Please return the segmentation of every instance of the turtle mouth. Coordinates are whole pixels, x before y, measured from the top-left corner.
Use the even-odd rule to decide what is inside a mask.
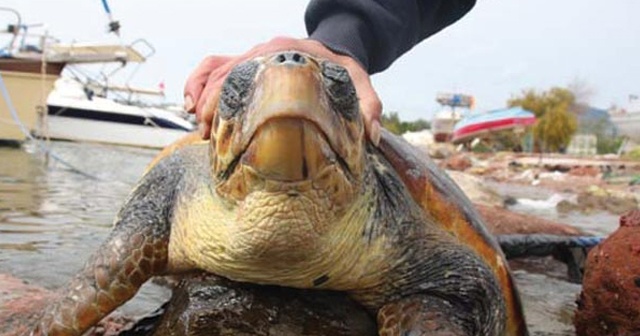
[[[314,179],[331,166],[339,166],[346,175],[352,175],[347,163],[341,156],[320,126],[313,121],[305,118],[287,117],[276,117],[265,121],[257,127],[247,142],[243,150],[237,155],[228,168],[226,176],[232,174],[239,164],[250,169],[264,179],[282,182],[297,182]]]

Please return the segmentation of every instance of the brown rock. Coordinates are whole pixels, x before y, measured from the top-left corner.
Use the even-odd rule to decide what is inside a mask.
[[[605,210],[615,214],[622,214],[638,207],[637,201],[632,197],[626,197],[614,195],[608,195],[604,196],[588,193],[582,193],[578,195],[578,202],[582,207],[586,209]]]
[[[444,159],[451,156],[455,153],[455,146],[450,143],[440,143],[436,142],[429,145],[428,149],[428,153],[431,158],[436,159]]]
[[[359,305],[350,299],[343,293],[313,290],[302,290],[273,286],[263,286],[233,282],[211,275],[197,275],[186,279],[175,289],[160,322],[151,322],[158,325],[154,336],[203,335],[276,335],[281,336],[312,335],[377,335],[375,320]]]
[[[578,302],[578,309],[574,319],[577,335],[584,336],[630,335],[640,335],[640,210],[634,210],[620,217],[620,228],[589,253],[583,283],[583,289]]]
[[[42,288],[30,285],[16,278],[6,274],[0,274],[0,335],[9,336],[16,336],[26,334],[31,326],[46,306],[47,303],[54,295]]]
[[[52,292],[40,287],[28,284],[10,275],[4,274],[0,274],[0,335],[5,336],[15,336],[28,335],[28,331],[36,322],[38,318],[45,309],[47,305],[56,295]],[[132,321],[116,314],[112,314],[101,322],[94,330],[86,334],[88,336],[115,336],[130,322]]]
[[[463,153],[459,153],[448,158],[444,160],[443,164],[446,169],[458,171],[463,171],[471,167],[472,165],[471,159]]]
[[[490,232],[495,235],[512,234],[546,234],[574,236],[583,234],[579,229],[565,224],[557,223],[541,218],[524,214],[516,213],[497,206],[488,206],[479,204],[475,204]]]
[[[571,168],[568,172],[568,174],[575,176],[586,176],[595,177],[599,175],[601,170],[597,167],[593,166],[578,166]]]
[[[631,211],[620,217],[620,226],[623,227],[640,227],[640,210],[634,210],[636,211]]]
[[[638,202],[634,196],[635,195],[629,193],[603,189],[595,186],[591,186],[586,190],[578,193],[577,202],[573,203],[565,200],[556,205],[559,212],[579,211],[585,213],[596,211],[607,211],[611,213],[620,215],[638,208]]]

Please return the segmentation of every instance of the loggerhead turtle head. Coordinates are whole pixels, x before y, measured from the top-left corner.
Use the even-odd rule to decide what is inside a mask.
[[[217,115],[211,137],[214,176],[218,179],[218,190],[224,195],[239,201],[264,183],[279,184],[284,190],[324,179],[338,179],[333,183],[348,184],[355,183],[363,171],[364,130],[355,89],[346,69],[329,61],[319,60],[303,53],[288,51],[252,60],[239,65],[231,71],[222,87]],[[254,183],[247,175],[259,180]]]
[[[359,195],[365,169],[365,140],[363,123],[355,88],[346,69],[337,64],[295,51],[286,51],[255,59],[239,65],[231,71],[222,88],[211,135],[212,169],[217,193],[239,209],[237,224],[253,232],[260,231],[271,236],[286,233],[288,245],[295,245],[295,237],[309,242],[309,235],[320,235],[330,229],[331,223],[335,223]],[[277,243],[269,242],[274,249]]]

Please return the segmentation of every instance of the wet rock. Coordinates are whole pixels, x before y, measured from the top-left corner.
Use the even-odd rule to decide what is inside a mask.
[[[504,200],[503,203],[504,206],[512,206],[517,204],[518,202],[517,198],[516,198],[512,196],[507,195]]]
[[[464,171],[471,167],[472,167],[472,162],[469,156],[463,153],[458,153],[444,160],[443,165],[445,169],[457,171]]]
[[[195,275],[184,280],[174,291],[173,296],[166,307],[166,311],[158,322],[151,320],[142,323],[154,323],[157,327],[154,336],[202,335],[276,335],[280,336],[307,335],[330,335],[334,336],[349,335],[377,335],[375,320],[359,305],[342,293],[308,290],[301,290],[272,286],[262,286],[232,282],[212,275]]]
[[[576,202],[571,202],[566,200],[561,202],[557,205],[557,211],[562,212],[579,211],[585,213],[596,211],[607,211],[619,215],[638,208],[638,201],[633,194],[618,191],[606,190],[596,186],[591,186],[585,191],[583,191],[578,194]]]
[[[586,266],[582,292],[578,301],[578,309],[574,319],[577,335],[584,336],[629,335],[640,335],[640,210],[636,209],[622,216],[620,220],[620,228],[589,253]]]
[[[55,298],[56,294],[43,288],[29,284],[10,275],[4,274],[0,274],[0,335],[5,336],[19,336],[26,335],[30,329],[36,322],[38,318],[46,308],[47,304]],[[128,319],[116,313],[111,315],[102,321],[91,331],[84,335],[89,336],[113,336],[118,335],[120,331],[124,329],[132,323],[132,319]]]

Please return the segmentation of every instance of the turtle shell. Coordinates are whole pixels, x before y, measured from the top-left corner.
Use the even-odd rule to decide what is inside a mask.
[[[383,129],[378,148],[382,154],[393,167],[414,199],[425,212],[433,217],[445,230],[449,232],[465,245],[475,251],[491,268],[496,275],[502,288],[507,306],[507,335],[526,335],[526,327],[520,299],[505,257],[496,240],[488,231],[483,223],[480,215],[466,196],[453,180],[428,157],[402,138]]]

